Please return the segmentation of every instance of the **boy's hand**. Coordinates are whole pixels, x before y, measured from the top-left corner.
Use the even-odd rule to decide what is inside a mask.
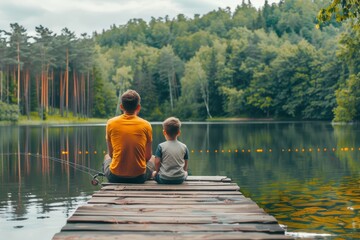
[[[157,174],[157,171],[153,171],[152,174],[151,178],[152,176],[153,180]]]

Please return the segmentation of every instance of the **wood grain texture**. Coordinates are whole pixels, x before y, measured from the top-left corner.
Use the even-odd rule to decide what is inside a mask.
[[[148,240],[179,239],[271,239],[292,239],[285,235],[284,229],[280,226],[275,218],[268,214],[253,201],[242,194],[238,185],[225,176],[191,176],[181,185],[160,185],[153,181],[148,181],[143,184],[104,184],[101,190],[95,192],[86,205],[78,207],[72,216],[68,218],[67,223],[53,238],[54,240],[77,239],[129,239],[133,240],[142,239]]]

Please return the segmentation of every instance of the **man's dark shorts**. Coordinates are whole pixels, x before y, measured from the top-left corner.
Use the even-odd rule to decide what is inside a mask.
[[[155,167],[153,163],[149,161],[147,164],[146,169],[146,173],[135,177],[122,177],[111,173],[110,168],[111,158],[109,157],[105,157],[103,164],[103,170],[104,174],[107,178],[110,183],[144,183],[145,181],[150,179],[153,171],[154,171]]]

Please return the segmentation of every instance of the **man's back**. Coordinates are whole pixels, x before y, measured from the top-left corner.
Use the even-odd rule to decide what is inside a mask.
[[[112,161],[110,165],[110,169],[113,174],[124,177],[131,177],[138,176],[145,173],[146,169],[146,144],[152,141],[152,129],[150,123],[143,119],[134,115],[123,114],[119,116],[111,119],[107,122],[107,140],[111,143],[113,150],[112,157]]]

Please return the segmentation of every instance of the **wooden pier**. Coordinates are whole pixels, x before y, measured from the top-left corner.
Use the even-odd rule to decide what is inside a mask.
[[[67,224],[54,236],[52,240],[77,239],[124,239],[139,240],[146,239],[150,240],[175,239],[277,239],[292,239],[286,235],[274,217],[269,215],[254,202],[250,199],[243,196],[239,190],[239,186],[226,177],[218,176],[190,176],[182,185],[160,185],[153,181],[149,181],[143,184],[105,184],[100,191],[95,192],[86,205],[78,207],[72,216],[67,220]]]

